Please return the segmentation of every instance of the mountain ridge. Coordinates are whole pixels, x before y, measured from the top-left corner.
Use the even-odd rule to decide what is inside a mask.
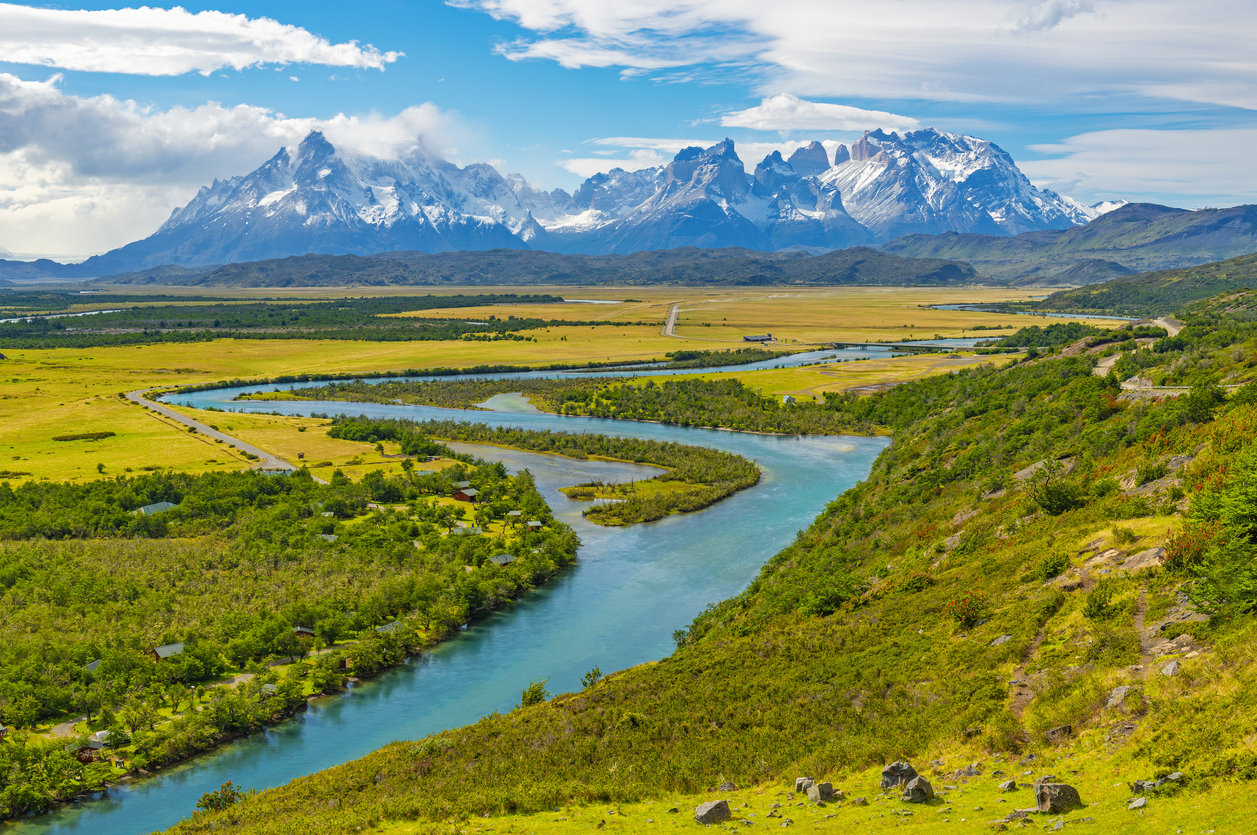
[[[312,131],[296,147],[284,147],[253,172],[207,184],[152,235],[74,266],[44,262],[0,265],[3,277],[85,278],[144,270],[167,264],[188,268],[306,254],[368,254],[385,251],[475,251],[506,248],[600,255],[682,247],[829,250],[878,244],[905,232],[972,231],[999,234],[1068,227],[1092,218],[1095,211],[1032,185],[1005,151],[984,139],[927,129],[902,135],[871,130],[849,149],[839,144],[832,158],[820,142],[801,145],[786,159],[778,152],[768,155],[750,174],[730,138],[708,148],[684,147],[667,166],[630,172],[618,168],[589,178],[573,193],[537,190],[520,175],[501,175],[492,165],[477,163],[461,168],[418,146],[392,160],[356,154],[334,146],[321,132]]]

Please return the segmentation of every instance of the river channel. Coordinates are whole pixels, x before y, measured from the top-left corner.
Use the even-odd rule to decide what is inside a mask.
[[[658,439],[725,449],[757,461],[763,472],[761,483],[702,511],[624,528],[600,528],[580,516],[585,504],[568,500],[557,488],[596,478],[611,481],[650,476],[656,469],[621,463],[579,461],[548,455],[466,445],[459,448],[506,464],[511,471],[528,468],[557,515],[575,528],[583,542],[575,566],[513,606],[477,622],[421,658],[351,688],[346,694],[319,700],[297,718],[149,778],[113,788],[106,797],[0,828],[0,835],[59,834],[132,835],[166,828],[193,811],[197,798],[228,780],[248,789],[266,789],[361,756],[393,740],[412,739],[473,722],[493,711],[510,711],[529,682],[547,678],[550,693],[577,690],[581,675],[596,665],[607,673],[662,657],[673,651],[672,632],[688,624],[706,605],[740,593],[770,557],[790,542],[831,500],[866,476],[875,457],[889,442],[884,438],[771,436],[633,422],[548,415],[532,411],[517,398],[497,398],[505,412],[468,412],[399,405],[230,400],[247,388],[202,392],[170,398],[177,404],[290,414],[347,413],[418,419],[457,417],[486,423]]]

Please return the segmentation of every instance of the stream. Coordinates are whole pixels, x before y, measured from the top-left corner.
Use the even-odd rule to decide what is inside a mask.
[[[529,682],[547,678],[550,693],[578,690],[580,677],[596,665],[606,673],[663,657],[673,650],[672,632],[687,625],[705,606],[740,593],[770,558],[794,539],[835,497],[865,477],[889,438],[763,435],[539,413],[516,395],[499,395],[486,404],[493,412],[469,412],[401,405],[276,401],[231,401],[238,392],[259,390],[257,386],[173,396],[168,400],[182,405],[289,414],[347,413],[418,419],[453,417],[485,423],[657,439],[724,449],[757,461],[764,474],[759,484],[702,511],[624,528],[601,528],[580,516],[586,504],[566,499],[557,488],[589,480],[617,481],[652,476],[657,468],[614,462],[580,461],[550,455],[463,444],[456,448],[504,463],[513,472],[527,467],[558,517],[574,527],[583,541],[576,565],[511,606],[478,621],[422,657],[351,688],[343,695],[321,699],[291,720],[143,780],[119,784],[102,799],[66,806],[52,813],[0,827],[0,835],[48,835],[66,833],[129,835],[167,828],[194,811],[197,798],[228,780],[247,789],[265,789],[364,755],[394,740],[419,738],[441,730],[470,724],[492,711],[510,711]]]

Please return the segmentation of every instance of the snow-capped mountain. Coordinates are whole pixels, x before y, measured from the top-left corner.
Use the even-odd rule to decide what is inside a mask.
[[[1037,230],[1065,228],[1087,222],[1095,216],[1074,201],[1032,185],[1007,153],[992,143],[977,138],[928,129],[904,134],[869,131],[849,149],[839,146],[834,166],[819,176],[821,181],[838,189],[851,216],[873,232],[880,241],[913,233],[936,234],[950,231],[1008,235]]]
[[[296,147],[284,148],[252,173],[207,185],[150,237],[83,263],[84,272],[104,275],[168,264],[199,266],[310,253],[365,254],[394,250],[442,251],[529,248],[589,254],[622,253],[686,246],[826,250],[881,243],[908,233],[975,232],[1005,236],[1084,223],[1118,204],[1089,207],[1031,184],[1005,151],[982,139],[928,129],[903,135],[871,131],[851,146],[810,142],[786,156],[774,151],[749,173],[730,139],[708,148],[686,147],[668,165],[629,172],[618,168],[589,178],[574,192],[538,190],[517,174],[503,176],[487,163],[462,168],[417,149],[397,161],[357,155],[335,147],[319,132],[312,132]]]
[[[849,148],[838,143],[832,160],[824,145],[816,141],[798,148],[786,159],[777,151],[762,160],[748,177],[730,139],[708,149],[686,148],[668,166],[629,173],[618,169],[589,179],[576,194],[594,193],[605,199],[593,203],[575,198],[564,208],[560,191],[548,194],[543,204],[519,197],[563,250],[593,253],[624,252],[684,245],[744,247],[771,250],[802,248],[830,249],[885,241],[911,233],[973,232],[1007,236],[1035,230],[1060,229],[1087,222],[1112,206],[1088,207],[1050,191],[1036,188],[999,146],[978,138],[927,129],[903,135],[870,131]]]
[[[2,246],[0,246],[0,259],[4,259],[11,258],[12,254],[6,249]]]
[[[340,254],[404,250],[441,251],[525,248],[545,232],[519,200],[515,185],[486,163],[460,167],[417,151],[395,161],[353,155],[337,149],[319,132],[312,132],[295,148],[284,148],[252,173],[203,187],[191,202],[175,211],[154,235],[93,260],[97,269],[140,269],[161,264],[202,265],[315,253]]]

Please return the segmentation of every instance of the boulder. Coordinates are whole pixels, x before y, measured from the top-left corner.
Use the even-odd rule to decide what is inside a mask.
[[[830,782],[819,783],[814,784],[807,789],[808,800],[813,803],[826,802],[831,802],[834,798],[834,790]]]
[[[1055,744],[1062,742],[1067,739],[1072,735],[1072,725],[1067,724],[1050,729],[1045,732],[1045,736],[1048,742]]]
[[[859,806],[867,806],[868,802],[866,798],[862,797],[858,797],[851,801],[852,805]]]
[[[908,763],[903,761],[895,761],[884,767],[882,771],[881,789],[889,789],[907,783],[918,776],[916,769]]]
[[[976,762],[956,771],[953,776],[953,779],[958,779],[979,776],[981,773],[982,763]]]
[[[1166,550],[1161,547],[1154,547],[1135,554],[1127,558],[1120,564],[1119,572],[1133,573],[1161,565]]]
[[[918,775],[905,784],[902,799],[906,803],[924,803],[934,798],[934,792],[930,783],[923,777]]]
[[[695,820],[701,824],[717,824],[730,819],[731,813],[727,802],[723,799],[702,804],[695,809]]]
[[[1015,780],[1009,780],[999,784],[999,788],[1001,791],[1008,792],[1014,791],[1018,788]]]
[[[1130,686],[1119,686],[1112,690],[1106,703],[1106,708],[1113,709],[1122,707],[1129,697],[1138,692],[1137,688]]]
[[[1181,665],[1177,660],[1171,661],[1161,668],[1160,673],[1162,676],[1171,677],[1175,676],[1179,673]]]
[[[1046,813],[1064,813],[1084,806],[1076,789],[1068,784],[1060,783],[1040,783],[1035,786],[1035,798],[1038,811]]]
[[[1128,805],[1128,810],[1136,810],[1144,808],[1147,804],[1147,799],[1144,797],[1139,797],[1132,800]]]
[[[813,779],[809,777],[796,777],[794,793],[802,793],[807,791],[814,783]]]
[[[1002,646],[1013,639],[1013,635],[1001,635],[993,641],[991,641],[991,646],[995,647]]]
[[[723,792],[727,792],[736,791],[736,786],[731,782],[728,781],[721,783],[717,790]]]

